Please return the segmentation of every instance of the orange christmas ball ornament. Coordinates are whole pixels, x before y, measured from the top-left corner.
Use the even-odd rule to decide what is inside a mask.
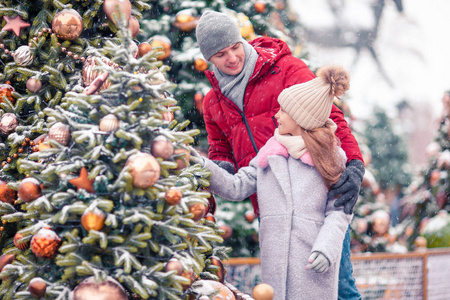
[[[189,284],[181,284],[183,288],[184,291],[188,289],[192,284],[195,280],[195,276],[196,277],[194,272],[191,268],[191,270],[183,270],[183,272],[181,274],[182,277],[184,277],[189,280]]]
[[[151,44],[151,48],[162,47],[162,50],[158,50],[163,52],[164,53],[156,57],[160,60],[163,60],[168,58],[170,56],[171,52],[171,41],[167,37],[159,35],[155,35]]]
[[[190,206],[189,207],[189,212],[193,214],[193,218],[192,219],[197,222],[198,221],[204,217],[206,212],[206,205],[202,203],[196,203]]]
[[[31,279],[28,286],[28,290],[33,297],[40,298],[44,296],[46,291],[47,285],[47,284],[42,278],[36,277],[32,279]]]
[[[231,227],[227,224],[223,224],[219,226],[220,229],[224,231],[225,232],[221,234],[222,238],[226,240],[227,239],[231,237],[233,233],[233,231]]]
[[[14,237],[14,239],[13,241],[15,246],[19,249],[23,251],[29,248],[30,244],[29,242],[20,242],[19,244],[19,240],[23,238],[24,237],[21,233],[17,232]]]
[[[181,201],[182,197],[182,193],[179,189],[172,187],[165,192],[165,201],[170,205],[178,205]]]
[[[263,13],[265,11],[266,7],[265,3],[257,1],[257,2],[254,3],[254,7],[255,11],[259,13]]]
[[[15,98],[12,95],[12,94],[15,90],[10,84],[4,83],[6,84],[0,84],[0,102],[1,104],[4,100],[3,97],[6,97],[14,106],[15,102]]]
[[[83,213],[82,217],[81,218],[81,224],[83,228],[87,231],[94,230],[98,231],[102,229],[104,225],[106,216],[105,215],[100,209],[97,208],[92,211],[87,212]]]
[[[218,269],[217,273],[215,274],[218,276],[219,280],[219,282],[224,283],[225,278],[226,274],[226,270],[222,262],[219,258],[215,256],[211,256],[210,258],[211,264],[217,267]]]
[[[433,170],[430,175],[430,179],[429,181],[431,186],[436,186],[438,184],[440,177],[440,171],[438,170]]]
[[[16,199],[17,201],[17,192],[14,190],[8,187],[7,186],[7,182],[0,180],[0,201],[6,203],[13,204]]]
[[[186,9],[179,11],[176,15],[176,19],[173,25],[178,28],[182,31],[187,32],[191,31],[197,27],[199,17],[198,19],[196,16],[196,11],[192,9]]]
[[[138,54],[141,58],[142,57],[146,54],[152,50],[152,46],[148,43],[147,42],[143,42],[139,44],[138,49]]]
[[[207,213],[205,217],[205,219],[214,223],[216,223],[216,220],[213,214],[209,213]]]
[[[48,228],[42,228],[35,234],[31,240],[31,250],[37,257],[42,258],[50,258],[50,259],[55,257],[60,246],[62,241],[60,237],[52,230]]]
[[[42,193],[41,186],[38,180],[34,178],[30,177],[22,180],[23,181],[19,184],[18,191],[18,195],[21,200],[28,203],[42,196]]]
[[[83,29],[83,24],[81,15],[77,11],[73,9],[63,9],[54,16],[52,23],[52,29],[58,38],[62,38],[62,39],[71,41],[79,37]]]
[[[256,300],[272,300],[274,296],[274,291],[273,287],[268,284],[263,283],[259,283],[261,284],[256,285],[253,290],[252,293],[252,297]]]
[[[202,58],[196,58],[194,61],[194,67],[197,71],[202,72],[204,72],[208,67],[208,62]]]
[[[244,215],[246,220],[247,220],[248,223],[253,223],[254,219],[255,221],[256,215],[253,211],[246,211]]]
[[[160,166],[158,162],[154,156],[148,153],[140,152],[129,157],[125,165],[129,167],[129,172],[133,179],[133,186],[137,188],[145,189],[151,186],[159,179],[161,172]]]
[[[137,36],[139,32],[140,28],[139,22],[136,17],[132,16],[131,16],[129,20],[129,22],[128,29],[129,29],[131,34],[133,38]]]

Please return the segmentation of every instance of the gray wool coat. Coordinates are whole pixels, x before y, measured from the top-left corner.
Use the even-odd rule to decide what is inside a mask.
[[[212,161],[205,159],[205,166],[212,171],[210,186],[212,192],[226,199],[233,201],[240,201],[257,192],[260,211],[260,230],[259,234],[262,275],[262,281],[272,286],[275,291],[274,299],[307,299],[334,300],[338,298],[338,280],[339,266],[344,236],[353,216],[344,213],[341,208],[335,208],[332,201],[327,201],[327,189],[322,178],[316,169],[291,156],[269,155],[267,158],[268,166],[264,168],[258,166],[258,156],[251,161],[248,167],[241,168],[234,176],[219,167]],[[305,269],[310,255],[313,251],[318,251],[324,254],[332,265],[326,273],[320,273]]]

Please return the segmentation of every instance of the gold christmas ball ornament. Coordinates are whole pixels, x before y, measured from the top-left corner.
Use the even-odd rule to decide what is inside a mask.
[[[155,35],[157,36],[153,36],[151,44],[152,49],[158,47],[162,47],[162,49],[158,49],[158,51],[162,51],[164,53],[156,57],[160,60],[163,60],[169,57],[171,53],[171,43],[170,39],[165,36],[159,35]]]
[[[165,196],[164,198],[166,202],[170,205],[178,205],[180,202],[182,198],[182,192],[178,189],[174,187],[172,187],[165,192]]]
[[[64,146],[68,146],[70,142],[71,138],[70,128],[69,125],[60,122],[56,122],[58,123],[53,124],[49,130],[48,134],[48,138],[57,142]]]
[[[184,148],[179,148],[175,150],[174,151],[174,155],[178,156],[177,157],[175,160],[177,164],[177,166],[176,170],[181,170],[189,166],[190,156],[190,151]]]
[[[29,242],[20,242],[18,241],[24,237],[21,233],[17,232],[14,237],[13,242],[15,246],[19,249],[23,251],[29,248],[30,244]]]
[[[124,288],[118,281],[108,275],[107,279],[104,281],[96,282],[94,275],[84,280],[74,288],[73,293],[73,300],[93,300],[91,299],[100,300],[128,300],[127,292]]]
[[[34,54],[29,46],[21,46],[15,50],[14,53],[14,60],[17,65],[23,67],[28,66],[32,64],[34,59]]]
[[[114,131],[119,128],[119,123],[120,123],[117,117],[113,114],[108,114],[101,119],[99,123],[99,128],[101,131],[108,132]]]
[[[152,50],[152,46],[149,43],[145,42],[143,42],[138,45],[139,56],[142,57],[146,54]]]
[[[13,254],[4,254],[0,256],[0,273],[6,265],[12,263],[15,259],[15,255]]]
[[[83,228],[87,231],[94,230],[98,231],[102,229],[104,225],[106,216],[105,215],[100,209],[96,208],[92,211],[89,211],[84,213],[81,217],[81,224]]]
[[[44,296],[46,291],[47,285],[47,284],[42,278],[36,277],[32,279],[31,279],[28,286],[28,290],[33,297],[40,298]]]
[[[189,206],[189,212],[193,214],[193,218],[192,219],[197,222],[198,221],[204,217],[206,213],[206,205],[202,203],[196,203],[194,204]]]
[[[136,17],[132,16],[131,16],[129,20],[129,23],[128,28],[133,38],[137,36],[139,32],[140,28],[139,22]]]
[[[48,258],[50,259],[55,257],[57,253],[62,241],[60,237],[52,230],[47,227],[41,229],[35,234],[31,240],[31,250],[37,257],[42,258]]]
[[[103,72],[97,69],[98,65],[96,59],[93,57],[88,57],[85,61],[83,65],[82,72],[82,81],[85,87],[89,87],[93,81],[99,77]],[[102,84],[98,90],[98,92],[99,92],[108,88],[111,84],[112,83],[108,80],[104,80],[103,84]],[[106,64],[108,64],[112,63],[108,58],[104,57],[103,56],[102,61]]]
[[[120,15],[126,19],[128,25],[129,20],[131,16],[132,6],[130,1],[128,0],[105,0],[103,4],[103,10],[108,19],[112,22],[117,25],[117,21],[120,19],[119,12],[120,10]]]
[[[163,160],[167,160],[171,158],[171,157],[174,153],[174,147],[170,140],[166,137],[162,135],[160,135],[156,137],[152,143],[151,148],[151,152],[155,157],[159,157],[163,159]]]
[[[183,267],[181,263],[178,259],[174,258],[172,258],[168,260],[164,269],[165,272],[175,271],[176,276],[177,275],[181,275],[183,271]]]
[[[35,93],[40,91],[42,87],[42,82],[33,77],[32,77],[28,79],[26,83],[26,88],[31,92]]]
[[[264,283],[259,283],[261,284],[256,285],[253,290],[252,293],[252,297],[256,300],[272,300],[274,296],[274,291],[273,287],[268,284]]]
[[[55,34],[59,38],[66,40],[71,41],[77,38],[81,35],[83,28],[83,23],[81,15],[77,11],[73,9],[63,9],[54,16],[52,23],[52,29]]]
[[[140,152],[129,157],[125,165],[129,167],[129,172],[133,179],[133,186],[137,188],[145,189],[151,186],[159,179],[160,175],[160,166],[158,162],[154,156],[150,154],[146,153]]]
[[[23,179],[19,185],[18,190],[18,195],[21,200],[27,203],[28,203],[42,196],[42,193],[41,186],[38,180],[34,178],[30,177]]]
[[[226,299],[229,300],[235,300],[236,298],[232,291],[226,286],[222,283],[217,281],[211,280],[202,279],[195,282],[193,286],[193,290],[196,294],[201,295],[214,295],[209,299],[216,300]]]
[[[14,190],[8,187],[7,186],[7,182],[0,180],[0,201],[6,203],[13,204],[17,198],[17,192]]]
[[[0,122],[0,132],[1,132],[6,135],[7,135],[15,131],[15,130],[19,124],[19,122],[18,118],[15,114],[11,113],[6,113],[1,117]]]
[[[5,84],[0,84],[0,102],[1,104],[4,100],[3,97],[6,97],[14,106],[15,100],[15,99],[12,95],[12,94],[15,90],[10,84],[4,83]]]
[[[219,258],[215,256],[212,256],[210,257],[211,265],[217,266],[218,270],[216,274],[218,276],[219,280],[219,282],[224,283],[226,272],[226,270],[222,262]]]

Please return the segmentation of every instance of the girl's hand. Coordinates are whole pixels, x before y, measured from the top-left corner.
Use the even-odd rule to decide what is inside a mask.
[[[318,273],[322,273],[326,272],[329,268],[330,267],[330,263],[329,261],[322,253],[315,251],[310,256],[308,260],[308,264],[309,263],[306,267],[307,270],[312,270]]]

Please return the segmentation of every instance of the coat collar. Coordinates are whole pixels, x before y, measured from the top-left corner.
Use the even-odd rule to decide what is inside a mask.
[[[278,155],[271,155],[267,157],[269,165],[283,192],[286,197],[287,203],[292,207],[292,195],[291,191],[292,191],[290,184],[291,180],[290,179],[288,164],[288,158]]]

